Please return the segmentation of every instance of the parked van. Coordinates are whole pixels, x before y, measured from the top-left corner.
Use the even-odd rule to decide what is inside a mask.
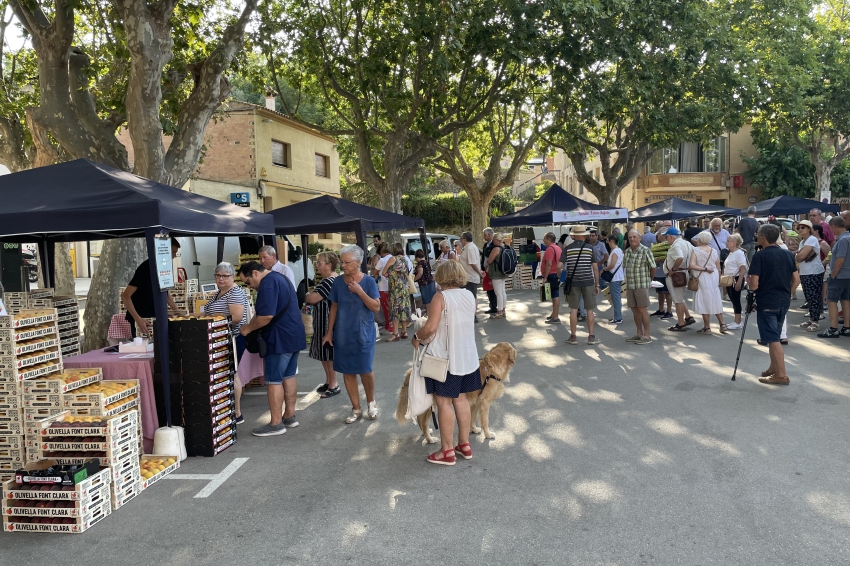
[[[453,248],[455,242],[460,240],[460,237],[455,235],[432,233],[426,233],[426,242],[427,246],[426,255],[429,259],[430,264],[433,266],[440,253],[439,246],[442,241],[447,240]],[[422,249],[421,239],[419,233],[405,233],[401,235],[406,255],[413,261],[416,251]]]
[[[198,279],[200,284],[214,283],[214,272],[216,265],[218,242],[218,237],[177,237],[181,244],[180,255],[180,266],[186,270],[188,279]],[[293,245],[288,238],[284,236],[287,247],[287,264],[292,270],[295,276],[296,286],[298,292],[299,304],[302,304],[308,288],[315,283],[315,275],[312,261],[308,261],[308,278],[305,282],[301,247]],[[243,254],[256,254],[260,245],[255,237],[226,237],[225,240],[223,259],[238,268],[240,263],[239,256]]]

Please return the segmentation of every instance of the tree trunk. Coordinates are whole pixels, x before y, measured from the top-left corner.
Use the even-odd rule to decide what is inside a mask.
[[[103,245],[98,268],[94,274],[88,294],[84,318],[85,334],[82,348],[83,352],[107,346],[107,334],[112,315],[118,312],[118,288],[127,285],[138,266],[146,257],[144,239],[119,238],[105,241]],[[99,266],[112,267],[103,269]]]
[[[815,194],[812,198],[819,201],[823,191],[829,191],[831,186],[831,174],[834,167],[828,161],[824,159],[818,154],[817,156],[811,155],[813,164],[815,168]]]
[[[55,279],[54,283],[55,295],[60,296],[75,296],[75,284],[72,263],[70,255],[70,248],[68,243],[55,243],[54,266]]]
[[[469,196],[471,205],[471,231],[475,242],[480,248],[484,245],[483,235],[483,231],[489,224],[489,208],[494,196],[488,192],[482,193],[475,191],[467,191],[467,195]]]

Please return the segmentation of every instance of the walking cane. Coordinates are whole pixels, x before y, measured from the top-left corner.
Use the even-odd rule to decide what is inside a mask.
[[[735,366],[731,380],[736,382],[736,375],[746,329],[748,318],[751,311],[754,307],[755,297],[754,293],[750,290],[747,297],[747,307],[745,311],[745,316],[741,334],[741,338],[735,364]]]

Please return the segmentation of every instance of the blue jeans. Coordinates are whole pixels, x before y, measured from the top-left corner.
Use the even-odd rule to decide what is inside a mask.
[[[622,308],[621,293],[622,281],[613,281],[609,283],[611,300],[614,310],[614,320],[622,320]]]

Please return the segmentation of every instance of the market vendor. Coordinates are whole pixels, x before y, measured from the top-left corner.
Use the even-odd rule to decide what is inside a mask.
[[[126,319],[130,324],[132,338],[136,338],[136,325],[150,334],[146,319],[155,317],[154,297],[149,260],[145,260],[136,270],[131,280],[122,293],[122,299],[127,310]],[[172,259],[175,258],[180,248],[180,243],[173,237],[171,243],[171,251]],[[171,296],[167,295],[168,306],[172,309],[177,310],[177,306]]]

